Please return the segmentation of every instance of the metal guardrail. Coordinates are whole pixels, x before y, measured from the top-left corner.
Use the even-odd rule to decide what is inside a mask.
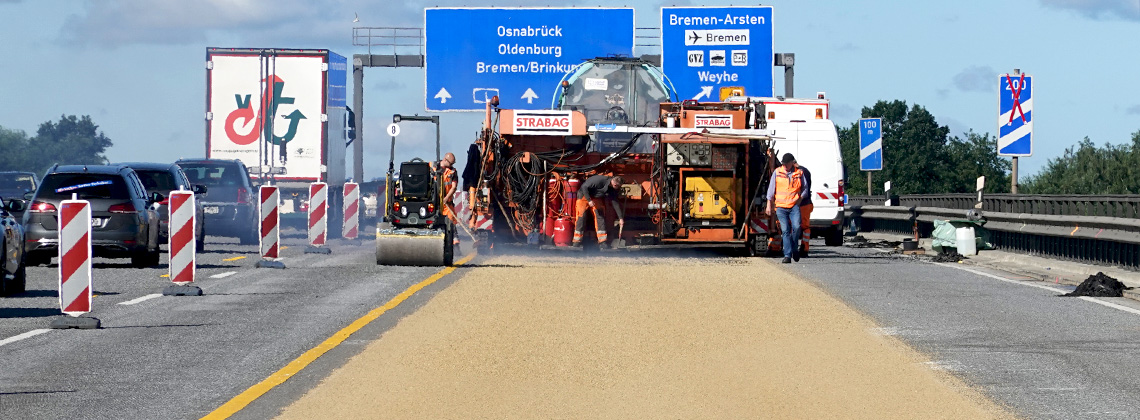
[[[1035,255],[1047,255],[1064,259],[1094,263],[1105,263],[1136,269],[1140,268],[1140,218],[1037,214],[993,211],[983,211],[984,228],[991,233],[990,242],[998,248]],[[910,235],[917,231],[920,236],[928,236],[933,229],[933,220],[967,220],[966,209],[913,206],[882,206],[883,198],[873,198],[878,205],[851,205],[847,208],[848,214],[863,231],[884,230]],[[908,203],[900,197],[900,203]]]
[[[988,194],[983,196],[983,211],[1048,215],[1092,216],[1125,218],[1140,219],[1140,195],[1043,195],[1021,194]],[[935,195],[919,194],[898,196],[898,204],[902,206],[917,207],[934,207],[952,209],[972,209],[976,202],[976,195],[972,193],[963,194],[945,194]],[[849,197],[849,205],[882,205],[887,198],[883,196]]]

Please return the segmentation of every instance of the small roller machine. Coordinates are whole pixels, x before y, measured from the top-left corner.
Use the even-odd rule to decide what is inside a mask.
[[[392,139],[392,155],[387,176],[384,221],[378,225],[376,235],[376,264],[381,265],[408,266],[452,266],[454,256],[453,231],[450,220],[442,211],[443,186],[440,173],[427,162],[419,158],[400,164],[398,179],[394,173],[394,159],[395,135]],[[439,128],[437,116],[427,117],[395,115],[393,119],[396,124],[403,120],[435,122],[437,129],[437,162],[439,153]]]

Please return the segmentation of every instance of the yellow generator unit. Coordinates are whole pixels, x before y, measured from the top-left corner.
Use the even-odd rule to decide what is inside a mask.
[[[685,191],[689,199],[689,218],[703,220],[732,221],[735,217],[735,210],[740,194],[740,187],[736,179],[729,177],[715,177],[689,176],[684,179]]]

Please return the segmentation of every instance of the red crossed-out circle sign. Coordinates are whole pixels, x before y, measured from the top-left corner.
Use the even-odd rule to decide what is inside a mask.
[[[1025,73],[1020,74],[1020,82],[1015,86],[1012,82],[1011,76],[1007,73],[1006,78],[1007,82],[1012,93],[1013,105],[1011,110],[1009,123],[1012,123],[1016,114],[1020,114],[1022,121],[1027,122],[1026,117],[1023,110],[1022,111],[1020,96],[1025,84]],[[1012,112],[1016,109],[1016,113]]]

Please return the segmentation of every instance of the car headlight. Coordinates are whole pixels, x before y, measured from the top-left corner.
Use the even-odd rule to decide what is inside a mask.
[[[425,218],[427,214],[426,208],[424,207],[420,207],[419,212],[418,212],[420,217],[423,218]]]

